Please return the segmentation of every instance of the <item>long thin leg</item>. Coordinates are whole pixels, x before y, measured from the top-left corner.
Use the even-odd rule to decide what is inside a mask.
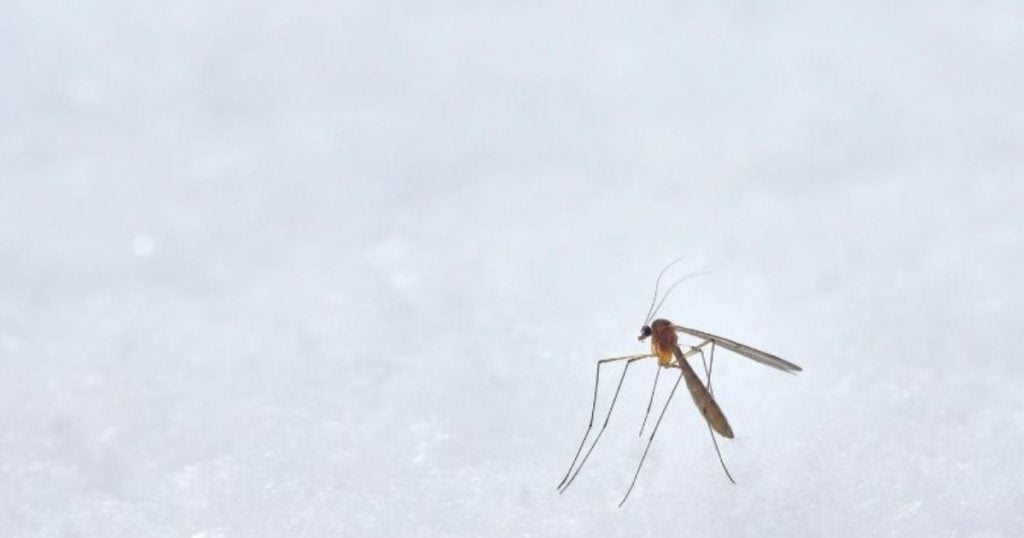
[[[649,353],[642,355],[634,355],[604,359],[600,360],[596,363],[596,373],[593,399],[589,422],[582,440],[576,452],[568,470],[556,489],[561,489],[569,478],[590,432],[593,426],[600,375],[601,366],[605,363],[623,360],[628,360],[652,356]]]
[[[653,403],[653,399],[655,394],[659,376],[662,369],[659,365],[656,369],[656,374],[654,382],[652,388],[648,404],[638,437],[642,437],[643,432],[651,409]]]
[[[736,482],[731,475],[726,465],[722,456],[713,431],[712,430],[710,424],[708,424],[708,430],[721,465],[728,479],[734,484],[736,484]]]
[[[671,391],[656,422],[635,473],[631,483],[621,502],[619,504],[619,508],[624,504],[635,485],[640,471],[645,460],[654,438],[671,400],[684,375],[680,374]]]
[[[710,343],[713,345],[713,341],[709,340],[705,340],[697,346],[692,346],[691,351],[686,354],[687,358],[688,357],[694,354],[699,354],[701,357],[703,367],[707,380],[710,380],[710,370],[707,363],[705,355],[703,351],[703,347]],[[708,393],[711,393],[710,388]]]
[[[709,393],[713,396],[713,392],[711,384],[712,382],[711,377],[711,373],[713,368],[715,347],[715,342],[711,340],[710,359],[710,366],[707,372],[707,386]]]
[[[711,344],[710,355],[710,367],[704,360],[704,355],[702,350],[700,353],[706,374],[707,388],[709,393],[713,399],[713,391],[711,387],[711,374],[713,369],[715,345],[714,341],[710,341]],[[729,480],[734,484],[736,483],[728,469],[721,454],[716,438],[709,422],[707,427],[719,460],[724,472]],[[706,345],[709,341],[706,341],[697,348]]]
[[[609,408],[602,426],[591,445],[580,462],[578,466],[564,486],[561,487],[560,494],[568,488],[578,475],[599,441],[608,424],[624,380],[629,367],[635,361],[651,357],[654,355],[643,355],[641,356],[627,359],[626,364],[624,368]]]

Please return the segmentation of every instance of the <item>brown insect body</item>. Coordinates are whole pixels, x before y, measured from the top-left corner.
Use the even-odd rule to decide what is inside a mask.
[[[675,366],[680,368],[688,389],[694,402],[711,427],[722,436],[728,438],[733,438],[734,434],[724,414],[713,397],[687,362],[678,344],[678,338],[675,325],[670,321],[663,319],[658,319],[650,324],[652,353],[658,357],[659,366],[664,367]]]
[[[672,364],[675,352],[678,347],[678,337],[673,325],[670,321],[663,319],[657,319],[650,325],[651,331],[651,344],[652,354],[658,357],[659,366],[667,367]]]
[[[687,362],[678,346],[675,349],[675,357],[684,377],[688,389],[694,402],[710,426],[718,433],[726,438],[732,439],[734,435],[731,427],[716,401]]]

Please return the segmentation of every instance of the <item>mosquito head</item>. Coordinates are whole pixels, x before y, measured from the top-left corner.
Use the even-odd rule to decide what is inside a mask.
[[[652,335],[652,328],[648,325],[644,325],[641,329],[641,333],[639,337],[638,336],[638,341],[643,341]]]

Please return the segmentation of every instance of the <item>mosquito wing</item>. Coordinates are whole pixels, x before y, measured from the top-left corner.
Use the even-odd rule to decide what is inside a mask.
[[[700,338],[711,341],[720,346],[741,355],[771,367],[790,373],[798,372],[802,370],[799,366],[769,353],[756,349],[726,338],[701,331],[676,325],[674,325],[675,330]]]

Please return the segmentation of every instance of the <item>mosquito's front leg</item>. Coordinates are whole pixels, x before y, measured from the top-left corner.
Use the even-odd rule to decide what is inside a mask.
[[[639,355],[633,355],[603,359],[597,362],[593,400],[589,421],[583,437],[567,472],[559,484],[556,488],[562,491],[571,483],[570,474],[574,480],[579,468],[574,475],[573,470],[580,455],[593,426],[596,407],[596,402],[599,384],[601,366],[606,363],[626,360],[628,365],[624,369],[603,426],[594,442],[595,445],[601,434],[607,425],[613,408],[624,378],[629,365],[636,360],[654,356],[650,354],[641,354]],[[584,458],[584,462],[592,450],[593,450],[593,444]],[[582,469],[583,462],[580,466]]]

